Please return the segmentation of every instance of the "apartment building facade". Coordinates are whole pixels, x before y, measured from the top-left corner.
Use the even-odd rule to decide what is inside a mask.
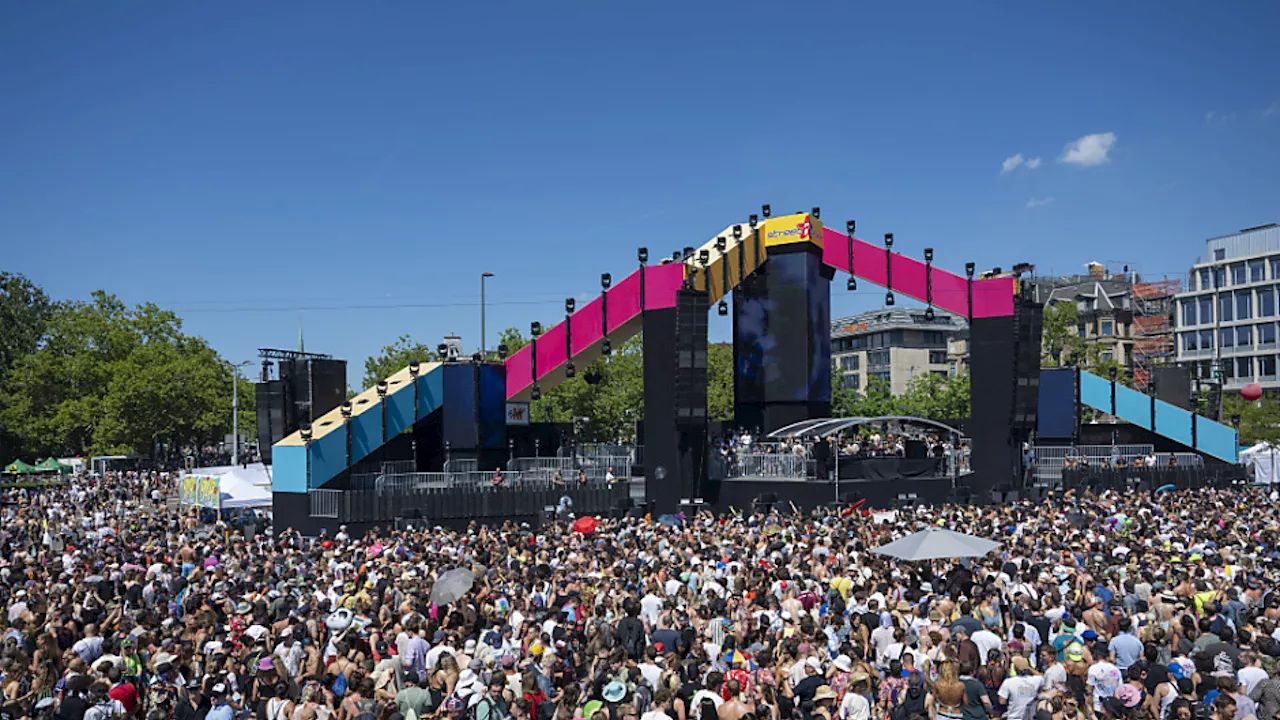
[[[945,376],[964,371],[967,361],[968,321],[958,316],[936,311],[932,320],[928,319],[924,309],[886,308],[832,321],[832,356],[844,386],[863,392],[872,378],[879,378],[887,382],[893,395],[905,392],[912,378],[919,374],[930,373]]]
[[[1280,317],[1280,224],[1269,224],[1206,240],[1206,260],[1192,266],[1182,292],[1176,295],[1176,355],[1178,362],[1193,367],[1193,378],[1220,378],[1225,389],[1234,391],[1254,381],[1265,388],[1278,388],[1277,356],[1280,351],[1277,340]]]

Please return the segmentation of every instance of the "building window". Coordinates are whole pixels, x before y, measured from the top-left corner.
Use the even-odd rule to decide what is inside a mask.
[[[1214,269],[1213,273],[1214,275],[1214,288],[1220,289],[1226,287],[1226,269],[1221,267]]]
[[[1269,261],[1271,274],[1270,276],[1272,280],[1280,280],[1280,258],[1271,258]]]
[[[1235,377],[1239,379],[1250,379],[1252,376],[1252,357],[1240,357],[1235,359],[1235,367],[1236,373]]]
[[[1220,261],[1225,259],[1225,249],[1221,248],[1213,250],[1215,261]]]
[[[947,364],[947,354],[945,350],[929,350],[929,364]]]
[[[1231,281],[1232,285],[1242,285],[1246,283],[1246,266],[1242,263],[1232,264],[1230,268],[1231,272]]]
[[[878,379],[886,383],[891,382],[891,372],[887,371],[882,372],[870,373],[868,377],[873,377]]]
[[[1276,342],[1276,325],[1273,323],[1264,323],[1257,326],[1258,342],[1260,347],[1272,345]]]
[[[1261,377],[1274,378],[1276,374],[1276,357],[1272,354],[1258,357],[1258,375]]]
[[[1190,299],[1181,301],[1182,317],[1182,325],[1186,327],[1197,325],[1196,314],[1197,306],[1194,299]]]
[[[1220,330],[1220,347],[1224,349],[1230,348],[1234,346],[1235,332],[1233,328],[1224,328]]]
[[[1198,290],[1207,290],[1212,289],[1211,276],[1211,272],[1209,268],[1204,268],[1199,271],[1199,281]]]
[[[1186,352],[1197,351],[1197,333],[1193,332],[1181,333],[1182,341],[1182,349]]]
[[[839,359],[840,368],[845,371],[855,371],[859,370],[860,358],[858,354],[841,356]]]
[[[1235,315],[1235,320],[1244,320],[1252,318],[1252,292],[1247,291],[1239,291],[1235,293],[1236,310]]]
[[[927,331],[923,333],[925,346],[943,346],[946,342],[946,338],[944,333],[939,331]]]
[[[1260,282],[1265,280],[1265,261],[1260,260],[1253,260],[1248,262],[1249,274],[1249,278],[1250,282]]]
[[[1198,299],[1198,318],[1201,324],[1213,324],[1213,311],[1212,307],[1213,303],[1211,296],[1204,296]]]
[[[1233,311],[1232,296],[1228,294],[1219,295],[1219,310],[1218,314],[1220,322],[1228,322],[1234,319]]]
[[[1273,317],[1276,313],[1276,295],[1274,287],[1269,287],[1257,289],[1258,317]]]
[[[1252,326],[1242,326],[1237,328],[1236,329],[1236,348],[1252,348]]]
[[[843,384],[845,388],[852,389],[860,389],[860,376],[857,374],[848,374],[843,376]]]
[[[1112,351],[1108,349],[1101,352],[1100,355],[1100,360],[1104,362],[1109,362],[1114,360],[1114,355]]]
[[[868,366],[884,366],[890,363],[890,351],[886,349],[884,350],[877,350],[868,353]]]
[[[1076,332],[1077,336],[1083,338],[1087,337],[1087,327],[1084,323],[1080,323],[1077,325]]]
[[[1204,350],[1209,350],[1213,349],[1213,330],[1202,330],[1199,332],[1200,338],[1199,345],[1199,349]]]
[[[1104,319],[1100,321],[1100,331],[1099,333],[1101,337],[1113,337],[1113,321],[1109,319]]]

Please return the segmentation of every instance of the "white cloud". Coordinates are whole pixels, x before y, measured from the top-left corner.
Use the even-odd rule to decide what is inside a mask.
[[[1208,125],[1222,126],[1236,118],[1236,113],[1222,113],[1212,110],[1205,113],[1205,123]]]
[[[1262,111],[1263,117],[1271,117],[1280,113],[1280,101],[1274,101]]]
[[[1042,164],[1042,160],[1038,157],[1034,157],[1026,161],[1025,167],[1029,169],[1036,169]]]
[[[1052,197],[1038,198],[1033,197],[1027,201],[1026,206],[1027,208],[1032,209],[1045,206],[1054,203],[1056,199]]]
[[[1024,163],[1024,159],[1021,153],[1020,153],[1005,159],[1002,164],[1002,169],[1001,174],[1008,174]]]
[[[1106,132],[1087,135],[1067,145],[1060,161],[1064,163],[1088,167],[1104,164],[1109,161],[1109,153],[1117,141],[1117,136],[1112,132]]]

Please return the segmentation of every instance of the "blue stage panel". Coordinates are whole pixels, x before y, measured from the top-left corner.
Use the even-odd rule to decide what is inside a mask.
[[[1238,436],[1236,431],[1230,427],[1201,417],[1197,422],[1197,449],[1227,462],[1234,463],[1238,461]]]
[[[382,445],[382,423],[380,406],[375,404],[364,412],[350,419],[351,435],[351,460],[353,464],[367,456]]]
[[[1071,369],[1041,369],[1038,402],[1037,435],[1046,438],[1069,438],[1074,435],[1075,415],[1075,371]]]
[[[1155,432],[1185,445],[1192,446],[1192,414],[1188,411],[1163,401],[1156,400],[1156,423]]]
[[[443,370],[437,365],[417,379],[419,390],[418,420],[422,419],[441,406],[443,402],[443,391],[442,387],[443,377]]]
[[[282,492],[303,493],[307,491],[306,465],[307,461],[307,448],[303,445],[277,445],[272,447],[272,460],[271,475],[273,492]]]
[[[414,391],[412,385],[405,385],[386,398],[387,412],[386,410],[387,437],[390,438],[398,434],[411,426],[414,419]]]
[[[310,446],[311,456],[310,488],[314,489],[320,487],[347,469],[345,433],[340,431],[335,431],[313,441]]]
[[[1087,372],[1080,372],[1080,399],[1083,404],[1109,412],[1110,404],[1111,383],[1100,377]]]
[[[1146,429],[1152,429],[1151,422],[1151,398],[1148,396],[1116,383],[1115,389],[1116,395],[1116,416],[1127,422]]]

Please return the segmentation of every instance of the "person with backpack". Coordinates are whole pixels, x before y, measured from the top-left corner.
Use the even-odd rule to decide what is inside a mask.
[[[407,720],[423,717],[429,713],[430,697],[427,687],[428,683],[426,676],[406,670],[406,687],[399,691],[395,698],[395,702],[402,716]]]
[[[628,597],[623,603],[624,617],[619,620],[616,627],[616,637],[619,644],[631,660],[638,661],[642,659],[646,644],[644,623],[639,618],[641,609],[640,604],[634,597]]]
[[[927,717],[927,694],[925,689],[922,675],[918,672],[911,672],[908,677],[905,691],[899,693],[899,704],[893,708],[890,716],[892,720],[908,720],[919,717]]]
[[[488,692],[478,699],[467,708],[467,720],[504,720],[508,713],[508,702],[504,695],[505,680],[501,678],[493,678],[488,685]]]
[[[363,677],[351,687],[349,691],[340,704],[336,720],[377,720],[378,704],[373,698],[374,692],[374,684],[372,678]]]

